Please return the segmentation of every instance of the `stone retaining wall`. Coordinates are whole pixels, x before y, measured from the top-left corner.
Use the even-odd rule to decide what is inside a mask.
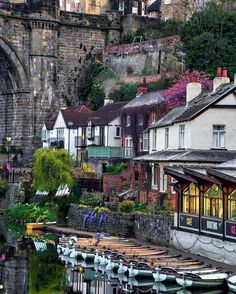
[[[132,237],[136,238],[141,241],[150,242],[157,245],[164,246],[168,246],[170,238],[170,233],[173,222],[173,218],[168,216],[160,216],[137,213],[138,214],[129,214],[113,212],[106,214],[98,214],[90,221],[88,217],[85,225],[85,215],[88,214],[88,210],[83,209],[79,209],[76,205],[71,205],[68,214],[68,222],[69,227],[73,227],[84,230],[98,232],[105,232],[114,235],[125,237]],[[102,218],[106,215],[106,220],[102,223]]]

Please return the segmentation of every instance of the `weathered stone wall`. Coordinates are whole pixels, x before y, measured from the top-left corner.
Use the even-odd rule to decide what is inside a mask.
[[[96,216],[89,226],[89,221],[86,222],[86,226],[84,226],[84,217],[88,212],[82,209],[78,209],[76,205],[71,205],[69,210],[68,217],[68,226],[84,230],[98,232],[105,232],[114,235],[128,237],[132,237],[136,238],[141,241],[148,242],[158,245],[163,246],[168,246],[170,240],[171,228],[173,224],[173,218],[168,216],[160,216],[137,213],[138,214],[125,214],[121,213],[113,212],[107,214],[107,218],[104,223],[100,228],[99,221],[102,214]]]
[[[71,205],[68,214],[68,226],[73,227],[90,231],[99,232],[105,232],[114,235],[126,237],[134,237],[133,227],[134,223],[134,215],[130,214],[113,213],[113,212],[107,214],[107,218],[104,223],[100,228],[99,222],[101,214],[96,215],[95,219],[89,224],[89,220],[84,227],[84,215],[87,214],[87,211],[82,209],[78,209],[75,205]]]
[[[161,74],[164,72],[173,72],[180,67],[180,65],[177,59],[174,55],[174,46],[179,39],[175,38],[170,38],[148,41],[140,42],[129,44],[118,45],[108,46],[104,48],[103,53],[103,61],[115,71],[119,75],[125,76],[140,75],[147,75],[151,74],[154,75]]]
[[[135,218],[134,229],[134,233],[136,238],[142,241],[151,242],[149,243],[157,244],[161,246],[168,246],[169,244],[170,238],[171,228],[173,224],[173,218],[169,216],[160,216],[141,214],[136,214]]]

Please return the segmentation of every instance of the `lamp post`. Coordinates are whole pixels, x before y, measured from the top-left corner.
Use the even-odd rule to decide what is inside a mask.
[[[6,138],[7,144],[8,150],[7,148],[8,154],[8,166],[10,170],[10,143],[12,139],[10,136],[7,136]]]
[[[68,151],[70,154],[70,131],[73,125],[73,123],[74,122],[70,121],[68,123],[68,130],[69,128],[68,137]]]

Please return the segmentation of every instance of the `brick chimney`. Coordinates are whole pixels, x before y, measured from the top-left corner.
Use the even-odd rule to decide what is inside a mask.
[[[221,85],[226,83],[230,83],[230,78],[229,80],[227,69],[223,68],[223,69],[219,67],[218,69],[217,67],[217,76],[214,78],[213,83],[213,91],[214,93],[216,89]]]
[[[187,85],[186,92],[186,106],[187,106],[189,102],[198,96],[202,91],[202,87],[201,83],[197,81],[197,80],[194,76],[190,76],[189,81]]]
[[[138,93],[137,94],[138,96],[144,93],[147,93],[148,91],[148,86],[146,82],[146,78],[143,78],[143,83],[140,83],[138,86]]]

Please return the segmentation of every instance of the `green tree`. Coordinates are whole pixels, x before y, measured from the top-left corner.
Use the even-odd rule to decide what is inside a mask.
[[[186,67],[192,70],[194,69],[206,72],[214,76],[217,67],[223,67],[227,68],[231,76],[236,70],[236,36],[235,32],[236,22],[236,11],[230,10],[230,0],[228,1],[213,1],[208,4],[205,9],[194,14],[190,20],[183,25],[180,31],[180,35],[183,46],[183,50],[186,54]]]
[[[104,104],[105,94],[102,84],[98,81],[95,80],[93,83],[91,90],[91,91],[88,96],[88,105],[89,109],[93,110],[97,110],[98,109]]]
[[[73,185],[72,170],[73,161],[70,155],[67,151],[63,149],[41,148],[36,151],[34,155],[33,178],[33,185],[37,190],[44,191],[49,191],[49,195],[54,195],[58,189],[60,185],[66,185],[70,187]]]

